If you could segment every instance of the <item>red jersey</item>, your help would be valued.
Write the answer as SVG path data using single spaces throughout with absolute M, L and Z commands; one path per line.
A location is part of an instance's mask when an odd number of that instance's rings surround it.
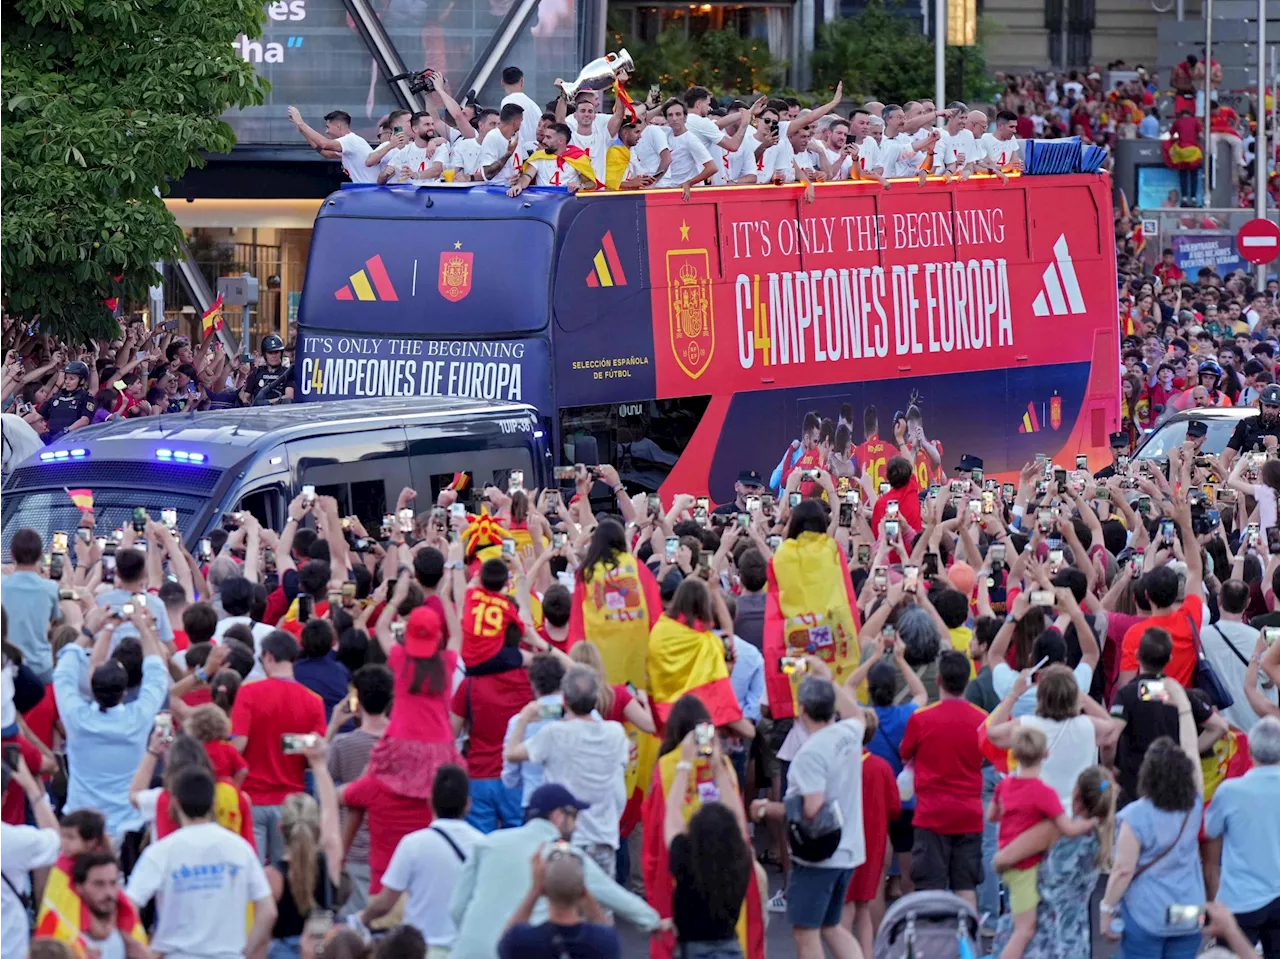
M 1046 819 L 1053 820 L 1064 813 L 1061 802 L 1056 792 L 1039 778 L 1012 775 L 1004 778 L 996 786 L 993 798 L 1000 811 L 998 838 L 998 848 L 1003 848 L 1019 836 Z M 1031 868 L 1041 861 L 1043 854 L 1036 854 L 1018 862 L 1014 868 L 1022 870 Z
M 465 665 L 474 666 L 494 657 L 501 651 L 508 626 L 515 625 L 522 633 L 524 628 L 515 603 L 505 594 L 492 592 L 481 587 L 474 587 L 466 591 L 461 618 L 463 637 L 461 657 Z
M 1185 116 L 1174 119 L 1169 128 L 1170 136 L 1182 145 L 1198 145 L 1201 138 L 1202 126 L 1199 120 L 1194 117 Z
M 872 436 L 865 442 L 857 446 L 855 450 L 855 457 L 861 473 L 866 475 L 870 478 L 873 490 L 878 491 L 879 484 L 885 481 L 885 473 L 887 461 L 891 454 L 889 445 L 879 438 L 878 434 Z
M 1153 275 L 1160 279 L 1163 285 L 1168 285 L 1172 282 L 1180 281 L 1185 278 L 1185 273 L 1175 264 L 1165 264 L 1162 262 L 1157 265 L 1153 271 Z
M 915 453 L 915 477 L 920 489 L 924 490 L 934 483 L 942 483 L 946 481 L 946 472 L 942 465 L 943 451 L 943 443 L 935 440 L 933 445 L 937 451 L 939 459 L 938 465 L 934 466 L 923 446 Z

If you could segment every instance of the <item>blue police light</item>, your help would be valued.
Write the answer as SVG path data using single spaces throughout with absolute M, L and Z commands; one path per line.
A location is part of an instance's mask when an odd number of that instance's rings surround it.
M 70 455 L 69 451 L 65 450 L 58 450 L 54 452 L 54 460 L 63 460 L 68 459 Z
M 155 450 L 156 458 L 165 460 L 172 459 L 173 454 L 171 449 L 163 448 Z
M 534 431 L 533 435 L 535 439 L 540 439 L 544 437 L 544 431 L 539 429 Z
M 160 448 L 155 451 L 155 457 L 160 460 L 187 463 L 204 463 L 207 458 L 205 453 L 182 450 L 175 450 L 167 448 Z
M 88 454 L 87 450 L 80 448 L 70 450 L 70 456 L 73 458 L 82 458 L 87 456 Z
M 40 461 L 47 462 L 54 460 L 54 452 L 43 452 L 39 454 Z

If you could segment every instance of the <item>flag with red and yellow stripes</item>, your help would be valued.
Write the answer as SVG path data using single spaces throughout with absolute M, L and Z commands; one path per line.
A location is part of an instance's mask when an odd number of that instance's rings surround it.
M 78 957 L 88 957 L 88 943 L 84 934 L 90 927 L 91 918 L 88 910 L 74 889 L 72 882 L 74 858 L 62 855 L 50 870 L 33 932 L 33 936 L 56 939 L 69 945 Z M 149 940 L 133 904 L 121 890 L 117 895 L 116 925 L 121 934 L 145 946 Z
M 650 702 L 660 734 L 674 703 L 686 693 L 692 693 L 704 702 L 715 726 L 724 726 L 742 718 L 742 712 L 731 684 L 722 641 L 714 634 L 704 629 L 694 628 L 664 614 L 658 620 L 650 634 L 647 655 Z
M 202 334 L 207 336 L 211 330 L 215 332 L 223 328 L 224 322 L 222 313 L 223 301 L 223 295 L 219 293 L 215 300 L 207 310 L 203 312 L 201 318 Z

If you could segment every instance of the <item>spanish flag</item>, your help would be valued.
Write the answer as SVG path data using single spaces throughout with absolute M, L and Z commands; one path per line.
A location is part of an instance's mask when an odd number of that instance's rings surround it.
M 603 560 L 595 564 L 588 579 L 581 568 L 575 573 L 575 586 L 569 630 L 569 644 L 589 639 L 599 648 L 605 665 L 608 681 L 612 684 L 632 683 L 638 689 L 648 689 L 647 656 L 651 632 L 662 609 L 659 588 L 647 566 L 636 561 L 630 553 L 619 553 L 611 563 Z
M 630 148 L 619 142 L 616 142 L 609 147 L 606 157 L 606 187 L 611 190 L 618 190 L 627 173 L 630 164 L 631 154 Z
M 848 567 L 837 542 L 827 535 L 808 531 L 783 542 L 769 563 L 763 646 L 767 694 L 772 716 L 776 719 L 796 716 L 795 691 L 804 673 L 783 674 L 780 659 L 814 654 L 830 666 L 834 681 L 839 683 L 858 666 L 861 656 L 856 599 Z
M 206 336 L 212 331 L 222 330 L 224 324 L 222 312 L 223 302 L 223 295 L 219 293 L 215 300 L 207 310 L 203 312 L 201 318 L 202 334 Z
M 84 935 L 89 929 L 91 920 L 88 910 L 74 890 L 71 879 L 74 867 L 74 857 L 61 856 L 51 869 L 45 887 L 33 933 L 37 937 L 52 938 L 68 944 L 78 957 L 88 957 L 88 943 Z M 145 946 L 149 943 L 145 931 L 133 904 L 121 889 L 117 894 L 116 925 L 121 934 Z
M 554 160 L 561 170 L 567 165 L 577 173 L 581 182 L 581 188 L 585 190 L 600 188 L 604 186 L 596 179 L 590 156 L 579 147 L 568 144 L 560 155 L 552 154 L 544 150 L 535 151 L 526 162 L 525 172 L 532 174 L 532 169 L 529 165 L 538 160 Z
M 256 850 L 251 805 L 246 795 L 231 782 L 221 779 L 215 786 L 214 814 L 216 822 L 225 829 L 240 836 Z M 170 814 L 170 794 L 164 790 L 158 798 L 154 828 L 157 841 L 164 838 L 179 828 L 176 817 Z
M 675 767 L 680 758 L 679 750 L 673 750 L 660 758 L 654 771 L 652 787 L 645 803 L 642 862 L 643 879 L 648 902 L 664 919 L 673 916 L 673 881 L 670 873 L 665 821 L 668 792 L 675 776 Z M 753 868 L 736 926 L 737 938 L 746 959 L 765 959 L 765 926 L 760 891 L 757 885 L 757 873 Z M 686 823 L 701 807 L 704 794 L 710 802 L 715 794 L 714 775 L 708 759 L 699 757 L 690 776 L 682 806 Z M 674 937 L 670 932 L 650 937 L 650 959 L 671 959 L 674 952 Z M 727 766 L 730 760 L 722 758 Z
M 621 101 L 625 109 L 633 122 L 638 121 L 638 115 L 631 98 L 620 81 L 615 80 L 613 87 L 613 91 L 617 99 Z
M 73 503 L 83 512 L 92 512 L 94 508 L 94 495 L 92 489 L 82 488 L 66 490 Z
M 715 726 L 724 726 L 742 718 L 742 712 L 731 684 L 722 641 L 714 634 L 705 630 L 693 628 L 663 614 L 650 634 L 647 658 L 650 700 L 656 723 L 660 733 L 675 702 L 686 693 L 694 693 L 706 705 Z

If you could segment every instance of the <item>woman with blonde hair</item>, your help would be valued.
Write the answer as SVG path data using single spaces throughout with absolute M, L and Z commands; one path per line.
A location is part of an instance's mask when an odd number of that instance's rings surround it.
M 609 685 L 603 658 L 598 647 L 591 640 L 584 640 L 571 647 L 568 655 L 573 662 L 590 667 L 599 677 L 599 695 L 597 709 L 604 720 L 622 723 L 630 722 L 642 732 L 653 734 L 656 729 L 647 696 L 643 690 L 631 691 L 626 684 Z
M 326 763 L 327 744 L 323 740 L 306 753 L 319 801 L 304 793 L 289 794 L 281 806 L 279 823 L 285 847 L 284 858 L 266 865 L 265 873 L 278 909 L 267 959 L 295 959 L 299 956 L 302 938 L 309 924 L 327 913 L 330 921 L 341 904 L 339 889 L 342 876 L 343 849 L 339 823 L 336 790 Z

